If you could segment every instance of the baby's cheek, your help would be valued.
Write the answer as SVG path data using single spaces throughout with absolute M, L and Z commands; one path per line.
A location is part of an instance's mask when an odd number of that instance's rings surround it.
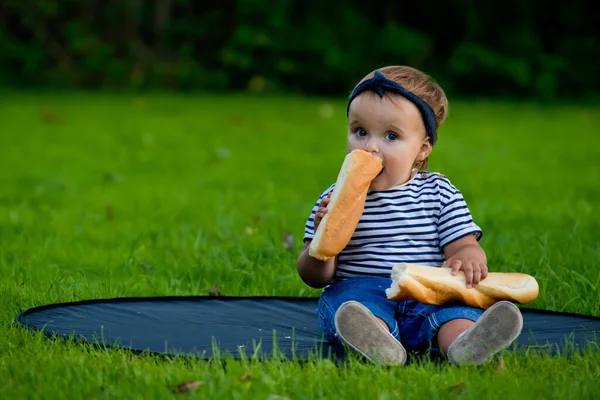
M 348 150 L 349 152 L 360 147 L 359 144 L 354 135 L 353 135 L 349 137 L 347 142 L 348 146 Z

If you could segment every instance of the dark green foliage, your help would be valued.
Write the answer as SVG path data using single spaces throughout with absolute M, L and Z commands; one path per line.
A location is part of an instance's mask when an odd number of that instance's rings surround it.
M 143 89 L 289 91 L 327 95 L 348 93 L 356 82 L 368 72 L 384 64 L 406 64 L 425 70 L 442 83 L 448 92 L 458 95 L 521 96 L 544 98 L 596 96 L 600 91 L 600 52 L 595 48 L 600 26 L 600 14 L 593 12 L 592 0 L 573 0 L 568 2 L 451 0 L 443 2 L 350 1 L 230 0 L 211 2 L 184 0 L 40 0 L 36 1 L 4 0 L 0 6 L 0 85 Z

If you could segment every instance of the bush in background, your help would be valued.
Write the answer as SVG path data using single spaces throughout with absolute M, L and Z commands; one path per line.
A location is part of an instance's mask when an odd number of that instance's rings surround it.
M 597 96 L 600 91 L 600 53 L 596 47 L 600 24 L 600 14 L 592 12 L 592 0 L 561 2 L 507 0 L 503 1 L 450 0 L 442 2 L 399 2 L 388 0 L 375 3 L 354 0 L 304 1 L 278 0 L 228 0 L 213 2 L 185 0 L 4 0 L 0 5 L 0 85 L 16 87 L 29 86 L 142 89 L 287 91 L 326 95 L 348 93 L 354 84 L 369 71 L 386 64 L 408 64 L 431 73 L 450 93 L 461 95 L 517 96 L 544 98 Z

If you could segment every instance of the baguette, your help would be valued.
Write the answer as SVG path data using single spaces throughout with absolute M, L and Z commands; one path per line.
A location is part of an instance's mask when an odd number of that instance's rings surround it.
M 499 301 L 506 300 L 522 304 L 531 302 L 538 296 L 539 288 L 537 281 L 530 275 L 519 273 L 490 272 L 485 279 L 480 281 L 478 287 L 466 289 L 464 272 L 460 271 L 453 276 L 450 268 L 441 268 L 402 263 L 394 265 L 391 273 L 392 283 L 390 288 L 386 289 L 386 297 L 391 300 L 415 300 L 427 304 L 440 305 L 450 303 L 461 303 L 472 307 L 487 308 Z
M 339 254 L 349 242 L 357 226 L 364 209 L 367 192 L 372 181 L 381 171 L 383 167 L 381 159 L 363 150 L 356 149 L 347 154 L 340 170 L 328 207 L 328 211 L 321 221 L 309 248 L 309 255 L 319 260 L 324 261 Z

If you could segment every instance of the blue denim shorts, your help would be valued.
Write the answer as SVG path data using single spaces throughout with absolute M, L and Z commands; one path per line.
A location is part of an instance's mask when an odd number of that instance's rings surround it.
M 424 304 L 416 301 L 393 301 L 386 298 L 385 290 L 390 287 L 392 282 L 391 278 L 379 277 L 359 277 L 338 281 L 325 288 L 319 299 L 317 310 L 321 329 L 326 339 L 333 343 L 341 344 L 335 330 L 334 317 L 337 310 L 344 302 L 354 300 L 364 305 L 376 316 L 386 322 L 393 336 L 400 341 L 407 350 L 417 352 L 431 351 L 439 353 L 437 338 L 438 331 L 443 324 L 454 319 L 466 319 L 475 321 L 480 317 L 484 310 L 467 306 L 457 305 L 446 305 L 440 306 Z

